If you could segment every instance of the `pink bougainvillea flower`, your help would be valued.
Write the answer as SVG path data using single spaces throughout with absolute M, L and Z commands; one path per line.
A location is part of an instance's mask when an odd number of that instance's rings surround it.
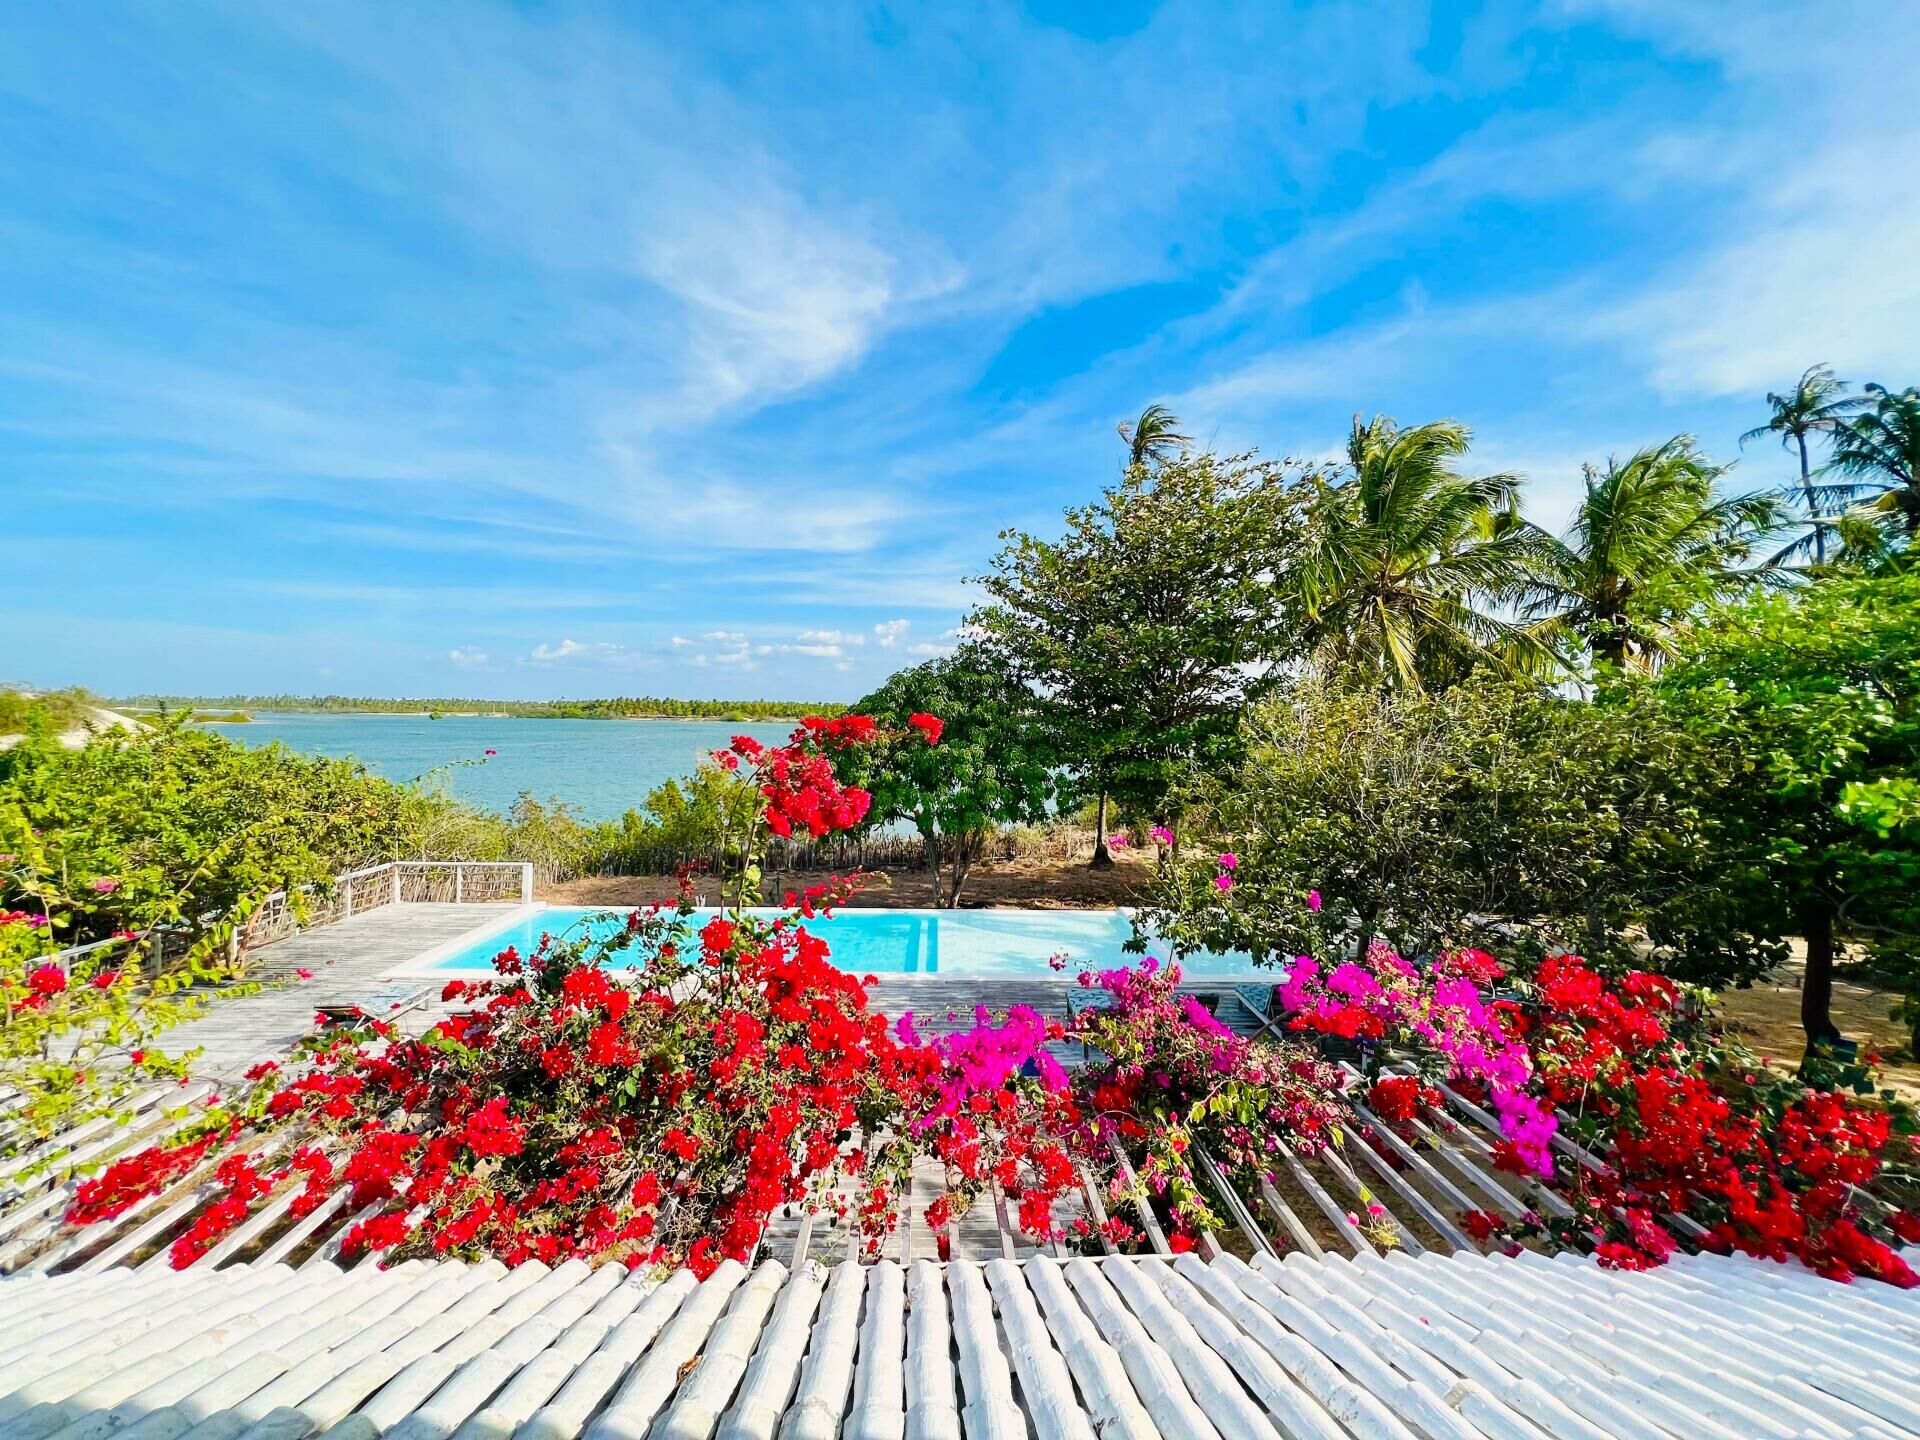
M 488 757 L 493 757 L 497 755 L 497 750 L 489 748 L 483 751 L 484 755 Z
M 1229 891 L 1233 888 L 1234 882 L 1233 876 L 1229 873 L 1221 873 L 1215 877 L 1214 883 L 1217 889 L 1223 892 Z
M 1236 853 L 1226 852 L 1218 855 L 1218 866 L 1224 871 L 1230 871 L 1236 869 L 1238 864 L 1238 857 Z
M 297 978 L 301 980 L 310 980 L 314 978 L 314 972 L 309 969 L 303 968 L 298 968 L 295 972 Z
M 1155 824 L 1149 832 L 1154 840 L 1163 845 L 1172 845 L 1175 838 L 1173 832 L 1163 825 Z
M 91 888 L 94 893 L 102 895 L 112 894 L 120 888 L 120 882 L 113 878 L 98 878 L 91 882 Z
M 1318 913 L 1322 908 L 1322 898 L 1318 889 L 1309 889 L 1306 902 L 1308 909 L 1312 912 Z
M 1113 849 L 1126 849 L 1130 843 L 1125 835 L 1116 833 L 1108 836 L 1108 846 Z

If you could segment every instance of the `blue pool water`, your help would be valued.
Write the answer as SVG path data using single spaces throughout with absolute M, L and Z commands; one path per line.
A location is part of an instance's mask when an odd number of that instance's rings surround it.
M 1110 968 L 1140 961 L 1123 949 L 1134 931 L 1130 916 L 1118 910 L 1078 911 L 986 910 L 961 911 L 851 909 L 808 923 L 809 930 L 828 942 L 833 963 L 851 973 L 956 975 L 990 977 L 1051 976 L 1051 957 L 1064 953 L 1067 961 L 1059 973 L 1070 979 L 1082 969 Z M 547 933 L 566 938 L 608 935 L 624 926 L 624 914 L 597 909 L 553 907 L 514 917 L 499 926 L 421 957 L 412 968 L 424 973 L 456 975 L 492 974 L 492 957 L 511 944 L 525 955 Z M 1189 975 L 1255 974 L 1246 956 L 1194 955 L 1182 962 Z M 697 911 L 691 919 L 696 930 L 719 911 Z M 1149 952 L 1166 958 L 1166 949 L 1149 945 Z

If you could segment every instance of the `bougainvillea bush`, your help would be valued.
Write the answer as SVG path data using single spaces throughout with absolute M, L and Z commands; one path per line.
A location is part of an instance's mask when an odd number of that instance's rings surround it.
M 1777 1075 L 1718 1032 L 1695 997 L 1667 977 L 1636 971 L 1605 977 L 1576 955 L 1548 956 L 1532 974 L 1512 975 L 1485 950 L 1448 949 L 1422 968 L 1376 943 L 1362 960 L 1325 968 L 1308 957 L 1297 958 L 1276 996 L 1293 1030 L 1368 1043 L 1369 1105 L 1386 1124 L 1402 1123 L 1440 1098 L 1429 1083 L 1444 1080 L 1494 1111 L 1506 1139 L 1495 1148 L 1496 1163 L 1518 1175 L 1554 1183 L 1576 1209 L 1571 1219 L 1514 1226 L 1512 1239 L 1546 1233 L 1562 1244 L 1595 1250 L 1604 1265 L 1634 1269 L 1659 1264 L 1687 1237 L 1710 1248 L 1781 1259 L 1791 1255 L 1834 1279 L 1865 1275 L 1908 1287 L 1917 1279 L 1889 1244 L 1920 1242 L 1920 1221 L 1911 1208 L 1920 1178 L 1911 1127 L 1903 1110 Z M 1555 1161 L 1552 1145 L 1563 1134 L 1602 1161 L 1604 1169 Z M 1474 1211 L 1467 1227 L 1485 1239 L 1506 1228 L 1497 1217 Z M 1382 1074 L 1388 1060 L 1413 1060 L 1414 1074 Z M 1512 987 L 1509 998 L 1489 1000 L 1483 988 L 1499 981 Z
M 1863 1274 L 1908 1287 L 1920 1282 L 1887 1242 L 1920 1244 L 1920 1160 L 1908 1111 L 1780 1076 L 1719 1034 L 1669 978 L 1637 971 L 1610 979 L 1571 955 L 1546 958 L 1528 987 L 1533 1003 L 1509 1006 L 1511 1026 L 1533 1055 L 1542 1095 L 1569 1117 L 1573 1135 L 1608 1161 L 1607 1173 L 1583 1170 L 1569 1193 L 1604 1262 L 1631 1268 L 1659 1263 L 1674 1247 L 1679 1228 L 1667 1217 L 1685 1216 L 1707 1229 L 1706 1245 L 1777 1259 L 1793 1256 L 1834 1279 Z
M 1195 997 L 1176 993 L 1181 969 L 1148 959 L 1139 967 L 1080 974 L 1080 984 L 1100 990 L 1104 1004 L 1081 1012 L 1071 1034 L 1094 1051 L 1095 1059 L 1078 1079 L 1086 1110 L 1077 1135 L 1087 1153 L 1104 1166 L 1113 1139 L 1128 1153 L 1137 1184 L 1130 1195 L 1115 1176 L 1109 1183 L 1107 1201 L 1147 1200 L 1171 1220 L 1169 1242 L 1177 1251 L 1192 1248 L 1199 1232 L 1226 1228 L 1193 1172 L 1197 1144 L 1239 1182 L 1272 1180 L 1283 1164 L 1282 1148 L 1309 1155 L 1341 1141 L 1340 1075 L 1309 1048 L 1295 1043 L 1256 1044 L 1225 1027 Z M 1127 1221 L 1115 1215 L 1109 1239 L 1123 1242 L 1133 1238 Z
M 870 983 L 836 969 L 812 924 L 847 894 L 848 881 L 789 896 L 787 912 L 771 920 L 748 911 L 750 867 L 726 915 L 697 918 L 688 904 L 635 911 L 618 935 L 501 952 L 488 982 L 450 982 L 443 997 L 464 1006 L 417 1038 L 393 1034 L 383 1021 L 314 1033 L 286 1062 L 257 1067 L 252 1092 L 212 1111 L 176 1144 L 124 1158 L 82 1186 L 70 1219 L 109 1219 L 218 1155 L 220 1195 L 172 1245 L 175 1265 L 190 1264 L 254 1212 L 275 1187 L 298 1182 L 295 1217 L 335 1200 L 346 1208 L 349 1253 L 495 1255 L 510 1262 L 576 1255 L 709 1269 L 723 1257 L 748 1258 L 779 1207 L 802 1201 L 843 1218 L 875 1249 L 897 1223 L 915 1157 L 939 1161 L 948 1183 L 925 1217 L 939 1233 L 990 1187 L 999 1187 L 1020 1227 L 1036 1237 L 1134 1243 L 1138 1234 L 1117 1217 L 1102 1236 L 1062 1233 L 1059 1202 L 1087 1176 L 1110 1183 L 1115 1138 L 1138 1159 L 1139 1198 L 1164 1208 L 1178 1244 L 1212 1223 L 1184 1160 L 1190 1137 L 1202 1138 L 1234 1169 L 1268 1162 L 1278 1142 L 1310 1150 L 1331 1141 L 1337 1080 L 1299 1047 L 1254 1049 L 1172 992 L 1176 973 L 1151 967 L 1087 978 L 1112 1004 L 1070 1027 L 1021 1007 L 932 1040 L 869 1007 Z M 832 756 L 879 734 L 869 718 L 807 722 L 784 747 L 737 739 L 721 761 L 760 787 L 768 831 L 822 834 L 859 823 L 868 796 L 835 780 Z M 1072 1080 L 1046 1047 L 1061 1042 L 1097 1045 L 1105 1058 Z M 940 726 L 918 716 L 892 743 L 939 743 Z

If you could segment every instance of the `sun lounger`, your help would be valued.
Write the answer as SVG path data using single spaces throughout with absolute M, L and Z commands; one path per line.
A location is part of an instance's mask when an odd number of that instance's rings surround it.
M 340 992 L 322 999 L 316 1006 L 316 1015 L 329 1025 L 351 1023 L 364 1019 L 392 1020 L 426 1003 L 433 992 L 433 986 L 414 983 L 402 983 L 364 992 Z

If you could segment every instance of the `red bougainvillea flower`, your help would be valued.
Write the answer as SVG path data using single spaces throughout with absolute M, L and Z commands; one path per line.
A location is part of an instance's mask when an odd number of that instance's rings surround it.
M 929 745 L 938 745 L 943 732 L 944 723 L 939 717 L 922 712 L 909 715 L 908 724 L 923 734 Z

